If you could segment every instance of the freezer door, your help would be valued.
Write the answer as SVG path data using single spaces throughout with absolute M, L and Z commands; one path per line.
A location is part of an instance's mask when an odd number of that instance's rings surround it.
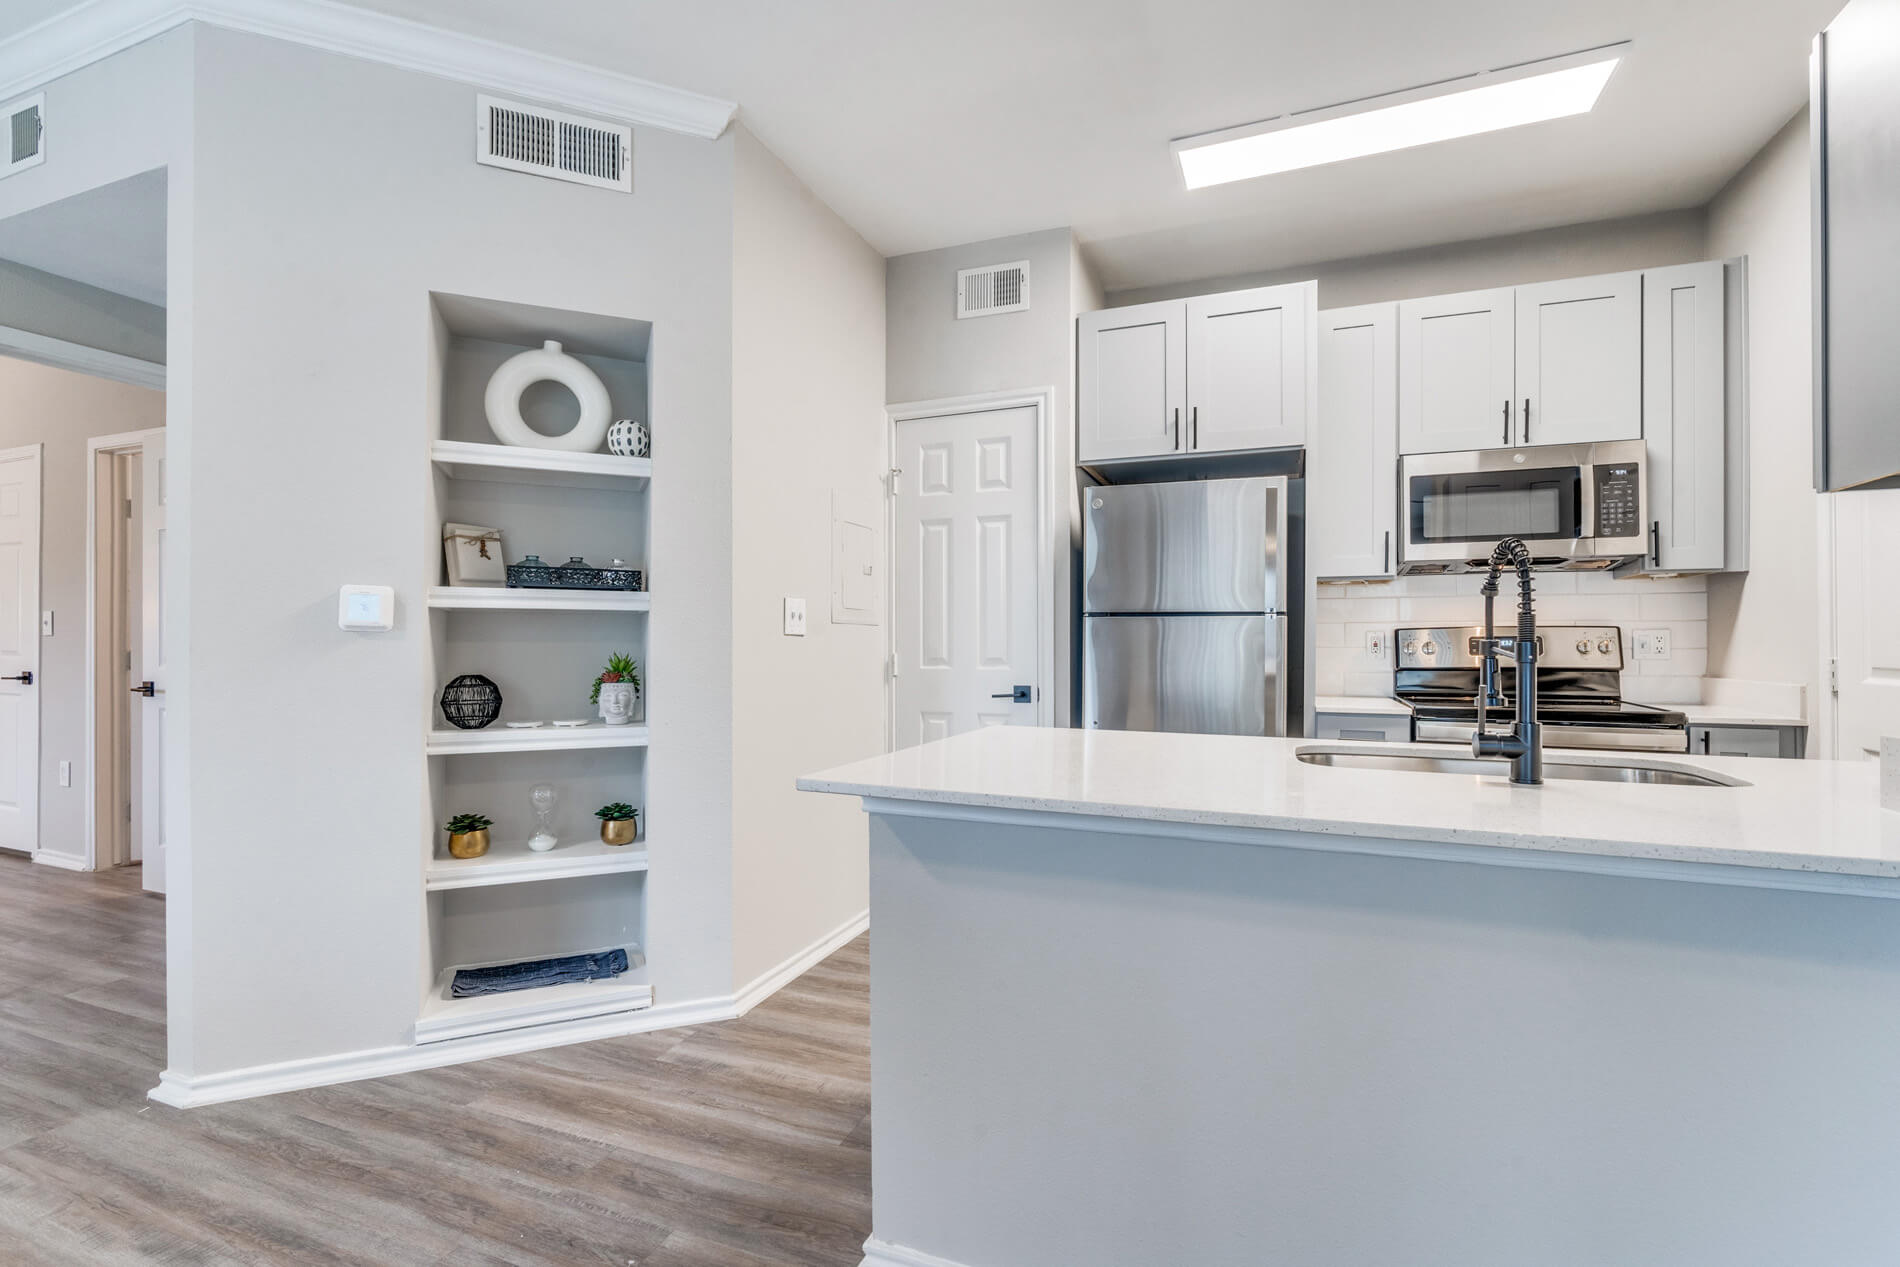
M 1286 600 L 1285 563 L 1280 544 L 1286 540 L 1287 490 L 1283 477 L 1091 487 L 1085 490 L 1084 613 L 1259 612 L 1282 610 Z
M 1091 728 L 1209 734 L 1285 735 L 1285 617 L 1264 615 L 1238 616 L 1092 616 L 1085 618 L 1085 724 Z

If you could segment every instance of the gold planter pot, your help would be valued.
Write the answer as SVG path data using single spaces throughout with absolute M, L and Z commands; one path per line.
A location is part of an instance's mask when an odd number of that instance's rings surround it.
M 637 837 L 637 819 L 608 820 L 604 818 L 601 822 L 601 838 L 604 844 L 620 846 L 633 844 Z
M 454 859 L 470 859 L 482 857 L 488 852 L 490 842 L 488 829 L 464 833 L 452 833 L 449 838 L 449 851 Z

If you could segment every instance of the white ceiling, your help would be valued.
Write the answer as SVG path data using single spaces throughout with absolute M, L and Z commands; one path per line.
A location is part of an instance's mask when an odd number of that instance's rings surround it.
M 694 4 L 584 0 L 529 5 L 516 0 L 349 0 L 355 4 L 739 101 L 742 120 L 883 253 L 894 254 L 1063 225 L 1077 229 L 1111 289 L 1276 267 L 1697 204 L 1711 196 L 1804 102 L 1807 43 L 1843 0 L 1008 0 L 704 0 Z M 1190 193 L 1183 189 L 1167 143 L 1172 138 L 1627 39 L 1635 44 L 1592 115 Z M 59 6 L 59 0 L 8 0 L 0 36 Z
M 0 258 L 163 308 L 166 302 L 166 173 L 155 170 L 5 219 L 0 219 Z

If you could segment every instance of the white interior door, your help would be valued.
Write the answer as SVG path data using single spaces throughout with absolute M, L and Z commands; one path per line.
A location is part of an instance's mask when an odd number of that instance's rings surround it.
M 164 551 L 167 518 L 165 436 L 159 435 L 145 440 L 141 465 L 142 544 L 139 666 L 152 694 L 134 697 L 140 713 L 134 724 L 139 731 L 138 802 L 139 851 L 143 862 L 143 886 L 148 892 L 166 892 L 165 814 L 163 793 L 166 721 L 166 654 L 162 618 L 165 582 Z
M 895 743 L 900 748 L 944 738 L 985 724 L 1035 725 L 1042 682 L 1038 678 L 1038 413 L 1032 406 L 907 419 L 896 423 L 897 466 L 892 568 L 896 596 L 894 670 Z
M 40 540 L 41 446 L 35 445 L 0 452 L 0 848 L 34 853 L 39 846 Z
M 1836 702 L 1836 757 L 1851 760 L 1878 755 L 1881 737 L 1900 737 L 1900 586 L 1894 585 L 1893 543 L 1900 540 L 1900 491 L 1834 493 L 1835 535 L 1834 593 L 1838 695 Z

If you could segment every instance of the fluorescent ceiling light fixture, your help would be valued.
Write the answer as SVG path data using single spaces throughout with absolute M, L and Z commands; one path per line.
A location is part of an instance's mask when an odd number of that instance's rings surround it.
M 1407 148 L 1590 112 L 1629 45 L 1625 43 L 1534 62 L 1172 142 L 1188 189 L 1193 189 Z

